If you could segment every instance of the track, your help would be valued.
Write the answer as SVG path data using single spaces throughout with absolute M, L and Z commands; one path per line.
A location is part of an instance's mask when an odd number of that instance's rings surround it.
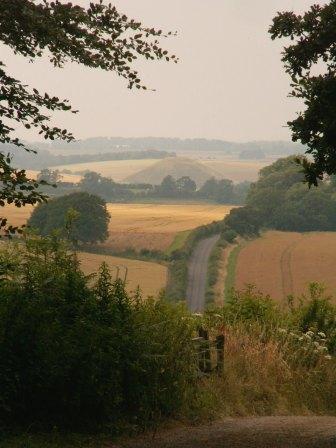
M 191 257 L 188 272 L 187 304 L 191 312 L 203 312 L 205 305 L 205 294 L 207 277 L 207 273 L 209 258 L 213 249 L 220 237 L 219 234 L 200 241 L 197 245 Z
M 181 427 L 164 431 L 160 431 L 155 435 L 150 435 L 131 440 L 127 443 L 112 445 L 107 445 L 107 448 L 225 448 L 336 448 L 336 417 L 254 417 L 236 419 L 228 418 L 210 425 L 187 427 Z

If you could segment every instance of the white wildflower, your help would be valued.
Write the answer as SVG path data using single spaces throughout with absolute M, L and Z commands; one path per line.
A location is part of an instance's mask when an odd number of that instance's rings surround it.
M 323 339 L 327 338 L 326 337 L 325 333 L 323 332 L 318 332 L 318 336 Z
M 331 355 L 325 355 L 325 359 L 330 360 L 332 359 Z

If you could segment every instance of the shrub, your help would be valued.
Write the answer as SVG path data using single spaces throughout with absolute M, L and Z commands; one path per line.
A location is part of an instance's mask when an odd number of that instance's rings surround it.
M 103 265 L 95 281 L 82 273 L 75 254 L 69 254 L 67 248 L 55 238 L 35 239 L 28 240 L 26 248 L 21 245 L 11 246 L 1 254 L 0 262 L 2 267 L 0 285 L 0 423 L 8 425 L 13 423 L 48 428 L 55 426 L 68 429 L 93 428 L 104 425 L 115 431 L 123 420 L 137 427 L 143 427 L 157 419 L 176 415 L 184 404 L 188 390 L 194 386 L 196 378 L 191 339 L 192 323 L 182 308 L 158 301 L 142 302 L 139 297 L 128 297 L 120 281 L 112 282 L 107 266 Z

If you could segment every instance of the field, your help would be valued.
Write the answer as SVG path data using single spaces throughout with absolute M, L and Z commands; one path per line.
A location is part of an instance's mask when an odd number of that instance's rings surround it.
M 319 282 L 327 286 L 327 292 L 336 296 L 336 277 L 335 273 L 336 259 L 336 233 L 322 232 L 307 233 L 277 232 L 272 231 L 267 233 L 262 237 L 243 246 L 239 253 L 236 266 L 235 281 L 236 288 L 241 289 L 248 284 L 253 284 L 261 291 L 280 301 L 285 297 L 292 294 L 299 295 L 307 291 L 307 286 L 312 282 Z
M 135 291 L 140 284 L 143 297 L 156 296 L 162 288 L 166 287 L 167 269 L 165 266 L 155 263 L 127 259 L 103 255 L 99 255 L 88 253 L 80 253 L 79 257 L 80 259 L 82 268 L 85 273 L 90 274 L 97 271 L 102 263 L 106 262 L 110 268 L 113 278 L 116 278 L 117 270 L 119 267 L 119 277 L 123 279 L 127 269 L 127 277 L 126 281 L 127 289 L 130 292 Z
M 159 159 L 151 159 L 108 161 L 81 163 L 57 166 L 51 168 L 61 170 L 66 169 L 71 171 L 75 175 L 88 170 L 97 172 L 118 182 L 146 182 L 156 184 L 160 183 L 165 175 L 171 175 L 177 178 L 186 175 L 190 176 L 201 187 L 205 180 L 213 176 L 219 179 L 224 178 L 230 179 L 236 182 L 241 182 L 246 180 L 253 181 L 257 180 L 259 170 L 273 162 L 271 159 L 259 160 L 254 161 L 235 159 L 231 157 L 223 157 L 219 159 L 192 159 L 185 157 L 175 157 L 177 158 Z M 64 180 L 71 180 L 66 177 L 72 175 L 64 175 Z
M 117 251 L 123 251 L 127 249 L 142 250 L 140 249 L 159 250 L 167 251 L 176 240 L 177 235 L 181 232 L 186 232 L 202 225 L 223 219 L 233 207 L 224 205 L 202 204 L 110 204 L 108 206 L 108 210 L 111 215 L 109 230 L 110 235 L 104 246 Z M 13 206 L 6 206 L 3 215 L 7 216 L 11 224 L 18 225 L 24 225 L 32 212 L 32 206 L 28 206 L 21 208 L 17 208 Z M 185 234 L 181 236 L 183 240 Z
M 232 207 L 224 205 L 199 204 L 108 204 L 108 209 L 111 215 L 110 230 L 110 235 L 107 241 L 104 245 L 119 250 L 124 250 L 130 248 L 137 250 L 144 249 L 167 251 L 179 232 L 184 232 L 209 223 L 223 219 L 226 214 L 228 214 Z
M 258 177 L 259 170 L 273 162 L 269 160 L 258 160 L 254 161 L 242 160 L 238 160 L 230 158 L 226 159 L 210 160 L 201 160 L 200 162 L 208 168 L 212 170 L 217 178 L 224 178 L 229 179 L 235 182 L 250 181 L 256 181 Z
M 140 159 L 138 160 L 124 160 L 92 162 L 64 165 L 53 167 L 53 169 L 63 170 L 64 169 L 70 170 L 71 172 L 76 174 L 87 170 L 96 172 L 106 177 L 111 177 L 114 181 L 118 182 L 122 182 L 126 178 L 158 162 L 159 159 Z
M 61 181 L 64 182 L 69 182 L 76 183 L 80 181 L 82 176 L 73 174 L 66 174 L 62 173 L 60 174 L 61 178 Z M 33 179 L 36 179 L 37 176 L 40 172 L 41 171 L 27 170 L 27 175 Z M 54 170 L 54 167 L 51 167 L 51 170 Z

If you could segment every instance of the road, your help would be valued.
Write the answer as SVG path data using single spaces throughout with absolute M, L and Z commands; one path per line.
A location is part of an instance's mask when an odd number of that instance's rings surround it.
M 188 274 L 187 303 L 189 309 L 193 312 L 203 312 L 205 305 L 205 298 L 207 274 L 209 258 L 213 249 L 220 237 L 220 235 L 217 235 L 201 240 L 197 245 L 191 257 L 189 265 Z
M 154 435 L 148 435 L 119 444 L 106 445 L 110 448 L 228 448 L 336 448 L 336 417 L 311 417 L 255 417 L 238 419 L 228 418 L 210 425 L 187 427 L 182 427 L 166 430 L 160 430 Z

